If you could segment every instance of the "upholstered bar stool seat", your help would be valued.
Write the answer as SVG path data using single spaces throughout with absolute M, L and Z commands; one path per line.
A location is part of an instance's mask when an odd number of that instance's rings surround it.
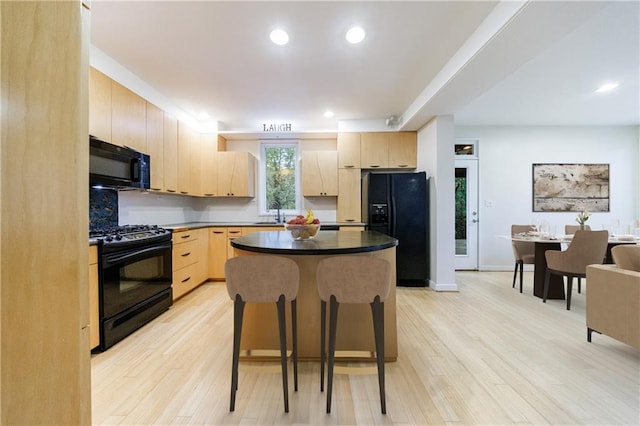
M 374 331 L 381 407 L 382 413 L 386 414 L 384 363 L 384 303 L 389 293 L 391 285 L 391 265 L 386 260 L 370 256 L 349 256 L 345 255 L 326 258 L 319 262 L 317 270 L 317 283 L 321 304 L 321 392 L 324 387 L 326 304 L 330 305 L 328 365 L 327 400 L 327 413 L 331 412 L 331 402 L 335 353 L 338 308 L 340 303 L 366 303 L 371 305 Z
M 243 315 L 245 303 L 276 303 L 278 315 L 284 406 L 285 412 L 289 412 L 286 341 L 285 301 L 291 301 L 292 327 L 292 357 L 294 373 L 294 390 L 298 390 L 297 367 L 297 325 L 296 302 L 299 286 L 299 269 L 295 262 L 285 257 L 257 255 L 255 256 L 242 256 L 229 259 L 225 264 L 225 271 L 228 294 L 234 302 L 234 331 L 230 411 L 234 411 L 236 395 L 238 384 L 238 367 Z

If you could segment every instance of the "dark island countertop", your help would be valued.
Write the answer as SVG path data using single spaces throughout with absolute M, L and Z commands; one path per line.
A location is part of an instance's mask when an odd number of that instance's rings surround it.
M 237 249 L 268 254 L 303 255 L 354 254 L 382 250 L 397 246 L 398 240 L 381 233 L 373 231 L 354 232 L 344 231 L 327 231 L 319 232 L 314 239 L 306 240 L 294 240 L 289 231 L 261 231 L 231 240 L 231 245 Z
M 176 232 L 180 231 L 212 227 L 284 227 L 284 224 L 279 224 L 274 221 L 260 221 L 256 222 L 191 222 L 160 225 L 164 228 L 171 229 Z M 367 224 L 359 222 L 322 222 L 322 225 L 326 227 L 363 227 Z

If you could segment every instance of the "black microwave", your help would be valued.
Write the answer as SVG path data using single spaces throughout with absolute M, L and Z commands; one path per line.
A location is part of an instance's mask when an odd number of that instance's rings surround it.
M 91 187 L 105 187 L 119 189 L 130 188 L 145 189 L 149 189 L 150 185 L 150 156 L 130 148 L 112 144 L 90 136 L 90 148 L 89 179 Z

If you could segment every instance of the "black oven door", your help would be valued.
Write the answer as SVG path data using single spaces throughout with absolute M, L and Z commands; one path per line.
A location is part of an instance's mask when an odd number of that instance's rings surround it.
M 101 291 L 102 306 L 101 318 L 107 319 L 135 306 L 156 295 L 171 288 L 172 280 L 172 246 L 170 241 L 148 246 L 127 249 L 102 255 L 102 282 Z

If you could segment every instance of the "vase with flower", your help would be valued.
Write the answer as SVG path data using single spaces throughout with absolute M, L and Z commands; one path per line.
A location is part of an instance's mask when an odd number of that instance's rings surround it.
M 589 218 L 590 218 L 590 214 L 588 211 L 584 210 L 577 215 L 576 220 L 578 222 L 580 226 L 580 230 L 584 230 L 585 229 L 585 225 Z

